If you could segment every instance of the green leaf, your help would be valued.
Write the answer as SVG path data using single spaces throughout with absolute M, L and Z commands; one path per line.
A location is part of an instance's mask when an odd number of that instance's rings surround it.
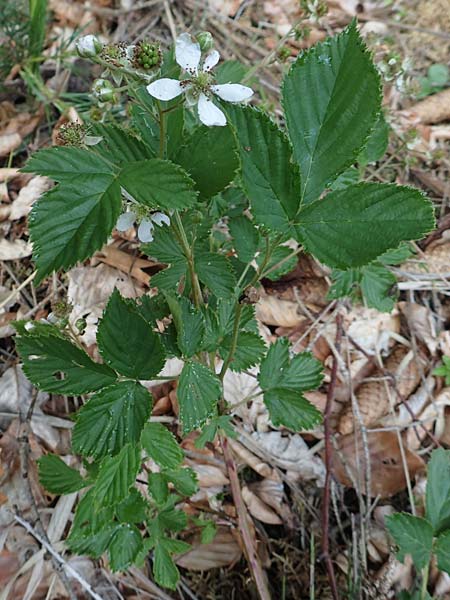
M 38 460 L 39 472 L 39 479 L 44 488 L 50 492 L 56 494 L 67 494 L 78 491 L 87 485 L 87 482 L 83 479 L 78 471 L 70 467 L 57 455 L 45 455 Z
M 123 523 L 140 523 L 146 520 L 147 516 L 148 504 L 147 502 L 136 488 L 131 488 L 129 495 L 115 508 L 116 515 L 119 521 Z
M 221 384 L 218 378 L 204 365 L 194 362 L 186 362 L 180 375 L 177 390 L 177 396 L 180 408 L 180 419 L 184 434 L 203 426 L 207 420 L 215 414 L 217 409 L 217 403 L 221 394 Z
M 298 230 L 308 251 L 325 264 L 342 269 L 362 266 L 372 261 L 388 249 L 397 247 L 401 241 L 419 239 L 434 228 L 434 217 L 432 204 L 416 189 L 389 184 L 361 183 L 327 195 L 325 199 L 317 201 L 305 207 L 299 215 L 300 224 Z
M 177 510 L 172 508 L 168 508 L 161 511 L 153 522 L 156 526 L 157 529 L 168 529 L 172 531 L 181 531 L 186 529 L 188 521 L 186 513 L 182 510 Z M 169 500 L 169 504 L 175 498 L 173 495 Z
M 163 545 L 170 553 L 179 554 L 187 552 L 191 549 L 191 545 L 181 540 L 166 537 L 162 537 L 158 542 Z
M 228 116 L 234 127 L 238 143 L 242 169 L 242 180 L 245 191 L 250 201 L 252 213 L 256 223 L 260 224 L 271 230 L 287 233 L 298 211 L 300 204 L 300 178 L 298 170 L 291 162 L 291 149 L 288 141 L 279 128 L 263 113 L 255 108 L 239 106 L 227 105 L 226 109 Z
M 95 122 L 90 125 L 89 134 L 95 136 L 101 136 L 102 140 L 94 146 L 95 154 L 99 154 L 108 161 L 112 161 L 116 165 L 120 166 L 126 163 L 134 162 L 153 157 L 152 153 L 147 145 L 130 133 L 121 128 L 114 125 Z
M 126 444 L 117 456 L 104 458 L 101 464 L 97 480 L 94 487 L 95 492 L 94 501 L 97 506 L 111 506 L 119 503 L 127 497 L 130 488 L 136 478 L 140 463 L 139 456 L 139 448 L 130 444 Z
M 245 76 L 249 70 L 247 66 L 236 60 L 227 60 L 218 65 L 215 69 L 215 75 L 217 84 L 234 83 L 240 83 Z
M 100 352 L 106 363 L 123 375 L 136 379 L 150 379 L 161 371 L 165 362 L 165 355 L 163 346 L 158 336 L 139 313 L 134 302 L 123 298 L 116 288 L 109 300 L 106 308 L 98 326 L 97 341 Z
M 432 452 L 431 458 L 428 464 L 428 476 L 426 492 L 426 517 L 432 525 L 435 535 L 443 530 L 450 528 L 450 450 L 446 450 L 439 448 Z
M 273 424 L 277 426 L 284 425 L 288 428 L 298 430 L 311 428 L 321 421 L 321 414 L 302 394 L 302 392 L 317 388 L 322 380 L 322 365 L 308 353 L 301 353 L 290 359 L 289 354 L 289 341 L 280 337 L 270 348 L 266 356 L 261 363 L 258 379 L 264 394 L 264 401 L 268 409 Z
M 384 117 L 383 113 L 380 113 L 373 129 L 363 149 L 358 157 L 358 163 L 363 166 L 380 160 L 386 152 L 388 146 L 390 129 Z
M 260 238 L 258 230 L 252 222 L 246 216 L 239 216 L 229 220 L 229 225 L 228 223 L 233 242 L 233 246 L 237 254 L 240 261 L 244 263 L 248 263 L 252 261 L 258 249 Z
M 200 193 L 200 198 L 210 198 L 224 189 L 233 179 L 238 166 L 238 158 L 236 153 L 234 137 L 229 127 L 211 127 L 201 126 L 195 130 L 182 147 L 176 156 L 175 161 L 183 167 L 190 175 L 195 182 L 196 188 Z
M 283 81 L 282 96 L 288 131 L 294 150 L 294 156 L 299 164 L 302 178 L 302 199 L 305 204 L 316 200 L 333 179 L 353 163 L 364 145 L 377 117 L 381 104 L 380 83 L 378 73 L 362 40 L 354 22 L 339 35 L 318 44 L 300 55 Z
M 143 546 L 142 537 L 136 526 L 129 524 L 118 525 L 108 547 L 110 559 L 110 565 L 113 572 L 118 571 L 122 571 L 128 568 L 134 561 Z
M 154 553 L 153 572 L 156 582 L 160 585 L 175 590 L 180 577 L 178 569 L 166 548 L 160 543 L 156 545 Z
M 26 330 L 24 322 L 17 322 L 15 326 L 19 334 L 16 338 L 16 345 L 23 362 L 23 368 L 26 375 L 38 388 L 50 392 L 54 392 L 68 395 L 83 394 L 97 390 L 114 382 L 117 376 L 108 366 L 94 362 L 85 352 L 65 338 L 55 327 L 38 323 L 32 323 L 32 329 Z
M 183 461 L 184 454 L 173 435 L 165 426 L 160 423 L 147 423 L 142 433 L 141 444 L 151 458 L 163 468 L 172 469 L 176 469 Z
M 428 69 L 428 77 L 431 81 L 433 85 L 438 86 L 445 86 L 448 81 L 450 76 L 449 69 L 447 65 L 438 63 L 431 65 Z
M 437 565 L 439 570 L 444 571 L 450 575 L 450 530 L 447 530 L 438 536 L 435 545 L 434 550 L 437 560 Z
M 296 267 L 298 260 L 297 255 L 293 254 L 293 249 L 286 246 L 277 246 L 274 250 L 271 255 L 270 259 L 264 270 L 263 276 L 268 278 L 274 282 L 287 273 L 291 271 Z M 260 254 L 257 259 L 257 262 L 261 267 L 264 255 Z
M 162 506 L 166 501 L 168 497 L 169 493 L 168 485 L 166 476 L 162 473 L 155 473 L 157 472 L 148 474 L 148 489 L 157 505 Z
M 331 191 L 335 191 L 344 189 L 354 184 L 358 183 L 360 178 L 360 173 L 358 168 L 351 166 L 344 171 L 333 181 L 329 187 Z
M 417 517 L 407 513 L 399 513 L 387 517 L 386 522 L 387 528 L 394 539 L 398 547 L 397 557 L 400 561 L 404 560 L 406 554 L 410 554 L 417 569 L 421 569 L 429 563 L 431 556 L 433 541 L 433 530 L 431 525 L 426 519 Z
M 220 254 L 204 251 L 196 251 L 194 258 L 195 268 L 201 282 L 212 291 L 217 298 L 228 298 L 233 294 L 236 283 L 235 277 L 230 264 L 226 257 Z
M 203 315 L 200 310 L 196 309 L 186 297 L 176 297 L 167 294 L 166 299 L 171 311 L 177 332 L 177 340 L 178 346 L 183 355 L 187 357 L 191 357 L 200 350 L 203 337 L 205 330 L 205 324 Z
M 362 267 L 361 290 L 363 295 L 369 307 L 375 308 L 382 312 L 390 312 L 394 308 L 395 302 L 395 297 L 390 296 L 389 293 L 392 287 L 396 282 L 396 278 L 387 268 L 379 264 L 375 263 Z
M 221 415 L 213 418 L 206 424 L 201 433 L 194 442 L 195 448 L 204 448 L 207 442 L 213 443 L 219 430 L 223 431 L 227 437 L 234 438 L 238 437 L 231 423 L 231 416 L 227 415 Z
M 247 369 L 259 363 L 266 350 L 266 346 L 264 340 L 257 334 L 250 332 L 240 331 L 238 335 L 237 346 L 233 355 L 233 358 L 230 364 L 230 369 L 239 372 Z M 221 344 L 219 351 L 221 357 L 225 360 L 231 348 L 232 340 L 232 336 L 230 335 L 225 337 Z
M 154 241 L 141 247 L 142 251 L 149 256 L 171 266 L 151 277 L 151 285 L 157 287 L 162 291 L 167 291 L 171 293 L 176 289 L 181 280 L 186 276 L 187 270 L 187 262 L 181 247 L 176 240 L 172 231 L 167 228 L 156 228 L 154 231 Z
M 160 208 L 164 210 L 177 209 L 183 209 L 191 207 L 196 203 L 197 195 L 193 188 L 193 181 L 181 167 L 167 160 L 156 159 L 143 160 L 125 165 L 120 173 L 119 182 L 136 201 L 152 209 Z
M 139 441 L 143 427 L 150 415 L 152 406 L 152 396 L 140 383 L 131 381 L 123 381 L 99 391 L 85 404 L 77 414 L 72 436 L 72 445 L 75 452 L 85 456 L 103 457 L 108 454 L 118 454 L 124 445 L 129 444 L 136 445 Z
M 29 218 L 31 239 L 34 245 L 33 256 L 37 266 L 37 278 L 38 282 L 55 270 L 68 268 L 90 256 L 103 246 L 116 223 L 121 210 L 121 196 L 120 187 L 110 166 L 105 160 L 89 151 L 72 147 L 56 147 L 43 150 L 33 156 L 22 170 L 50 177 L 60 183 L 35 203 Z
M 178 492 L 182 495 L 189 497 L 193 495 L 198 489 L 196 472 L 189 468 L 180 468 L 180 469 L 165 471 L 164 473 L 167 479 L 172 482 Z

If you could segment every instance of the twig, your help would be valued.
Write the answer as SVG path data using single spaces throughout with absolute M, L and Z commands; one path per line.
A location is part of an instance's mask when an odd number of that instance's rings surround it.
M 339 600 L 339 598 L 334 567 L 329 551 L 329 523 L 331 479 L 332 442 L 331 421 L 330 423 L 335 391 L 337 381 L 338 359 L 334 354 L 331 376 L 324 415 L 325 460 L 326 473 L 322 505 L 322 553 L 326 567 L 333 600 Z M 340 350 L 342 335 L 343 323 L 342 314 L 338 311 L 336 317 L 336 330 L 335 347 L 338 354 Z
M 231 490 L 239 521 L 240 532 L 242 536 L 246 557 L 261 600 L 270 600 L 271 596 L 268 588 L 266 576 L 263 569 L 257 554 L 255 540 L 249 526 L 250 520 L 246 506 L 242 497 L 239 479 L 235 462 L 230 448 L 226 436 L 221 436 L 220 439 L 230 482 Z
M 93 590 L 88 582 L 83 579 L 80 574 L 67 563 L 64 559 L 50 544 L 46 535 L 45 537 L 37 532 L 28 522 L 15 514 L 14 519 L 26 529 L 52 556 L 53 560 L 58 564 L 58 567 L 63 567 L 67 573 L 68 573 L 79 582 L 82 587 L 90 596 L 96 600 L 105 600 Z M 70 598 L 76 600 L 76 597 L 71 590 L 67 590 L 70 594 Z M 58 573 L 60 577 L 64 571 L 58 568 Z
M 24 287 L 25 287 L 33 280 L 37 273 L 37 271 L 35 271 L 26 279 L 5 298 L 0 304 L 0 309 L 7 305 L 10 301 L 16 297 Z

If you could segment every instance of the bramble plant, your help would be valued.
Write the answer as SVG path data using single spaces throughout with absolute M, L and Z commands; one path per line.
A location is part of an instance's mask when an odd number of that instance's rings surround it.
M 247 519 L 227 438 L 234 434 L 231 410 L 223 396 L 223 382 L 228 370 L 239 372 L 258 366 L 257 380 L 273 426 L 299 430 L 319 425 L 322 415 L 302 394 L 322 384 L 322 365 L 307 352 L 291 356 L 287 340 L 280 339 L 268 348 L 258 332 L 253 305 L 261 278 L 275 278 L 291 269 L 302 249 L 340 273 L 359 273 L 370 279 L 370 271 L 396 260 L 404 242 L 421 238 L 434 228 L 433 206 L 418 190 L 398 185 L 355 182 L 354 164 L 363 164 L 379 133 L 381 93 L 378 73 L 353 21 L 347 30 L 299 55 L 285 77 L 281 89 L 284 129 L 260 109 L 239 103 L 252 97 L 252 89 L 240 82 L 245 74 L 233 60 L 221 64 L 210 34 L 180 35 L 173 51 L 163 55 L 155 44 L 101 46 L 92 35 L 79 40 L 79 54 L 105 67 L 103 75 L 94 85 L 94 94 L 104 114 L 125 92 L 130 100 L 129 118 L 124 127 L 98 122 L 64 135 L 65 145 L 41 150 L 31 157 L 22 171 L 48 176 L 58 183 L 35 204 L 29 221 L 38 281 L 89 257 L 106 243 L 114 227 L 125 230 L 137 223 L 142 252 L 168 266 L 151 278 L 158 294 L 128 301 L 115 290 L 98 325 L 97 342 L 103 363 L 91 359 L 66 321 L 17 323 L 17 344 L 27 376 L 38 388 L 58 394 L 90 396 L 76 415 L 72 438 L 73 453 L 82 456 L 82 472 L 67 466 L 60 457 L 49 455 L 40 460 L 40 480 L 49 491 L 59 495 L 84 490 L 67 542 L 73 551 L 98 557 L 107 551 L 113 570 L 122 570 L 151 556 L 155 580 L 172 589 L 180 577 L 172 556 L 186 551 L 190 545 L 175 536 L 192 527 L 202 527 L 205 541 L 214 536 L 214 523 L 202 517 L 192 519 L 180 507 L 197 489 L 194 471 L 183 467 L 183 451 L 168 427 L 151 419 L 152 396 L 141 381 L 164 379 L 166 360 L 176 357 L 184 364 L 177 378 L 180 436 L 199 431 L 198 446 L 220 438 L 249 564 L 261 595 L 267 597 L 251 544 Z
M 428 466 L 428 473 L 425 502 L 425 517 L 420 517 L 407 513 L 398 513 L 387 517 L 387 527 L 398 547 L 397 557 L 403 562 L 405 555 L 410 555 L 416 568 L 421 574 L 421 588 L 411 594 L 403 591 L 402 600 L 432 600 L 427 590 L 431 557 L 435 557 L 438 569 L 450 574 L 450 451 L 441 448 L 433 451 Z

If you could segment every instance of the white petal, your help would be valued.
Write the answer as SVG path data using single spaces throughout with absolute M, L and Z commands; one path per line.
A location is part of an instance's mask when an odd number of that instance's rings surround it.
M 226 101 L 233 102 L 240 102 L 249 99 L 253 94 L 253 90 L 249 87 L 238 84 L 223 84 L 221 85 L 217 85 L 211 86 L 211 91 L 222 99 Z
M 216 50 L 212 50 L 206 57 L 204 61 L 202 70 L 205 72 L 206 71 L 210 71 L 219 62 L 220 56 L 219 52 Z
M 175 54 L 176 62 L 185 70 L 191 73 L 197 73 L 201 55 L 201 51 L 200 46 L 197 42 L 193 42 L 189 33 L 183 33 L 177 38 L 175 48 Z
M 153 236 L 152 234 L 154 227 L 153 223 L 148 219 L 143 219 L 139 226 L 138 231 L 138 238 L 141 242 L 145 242 L 145 243 L 153 241 Z
M 160 212 L 155 212 L 151 217 L 151 219 L 156 225 L 161 226 L 164 224 L 168 226 L 170 225 L 170 220 L 169 216 L 165 214 Z
M 160 100 L 167 101 L 172 99 L 178 96 L 184 92 L 184 88 L 178 80 L 171 79 L 167 78 L 163 78 L 153 82 L 147 86 L 147 92 L 152 96 Z
M 120 215 L 117 221 L 116 225 L 116 229 L 119 231 L 126 231 L 132 226 L 136 219 L 136 215 L 134 212 L 130 211 L 129 212 L 125 212 Z
M 204 125 L 209 126 L 226 126 L 226 118 L 224 113 L 210 100 L 204 94 L 200 94 L 198 105 L 198 112 L 200 120 Z

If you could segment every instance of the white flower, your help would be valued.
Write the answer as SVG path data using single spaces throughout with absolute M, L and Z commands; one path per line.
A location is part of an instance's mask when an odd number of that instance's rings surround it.
M 239 102 L 249 99 L 253 94 L 253 90 L 247 86 L 232 83 L 217 85 L 213 84 L 214 78 L 211 71 L 217 64 L 220 58 L 219 53 L 215 50 L 210 51 L 206 56 L 200 70 L 201 50 L 199 43 L 193 41 L 189 34 L 185 33 L 176 38 L 175 55 L 176 61 L 189 76 L 188 78 L 180 81 L 167 78 L 156 80 L 147 86 L 148 93 L 159 100 L 169 101 L 185 92 L 187 104 L 192 105 L 197 104 L 200 121 L 207 126 L 226 126 L 226 116 L 211 100 L 212 95 L 216 95 L 223 100 L 231 102 Z
M 160 226 L 165 225 L 170 225 L 170 217 L 160 212 L 152 213 L 149 218 L 143 218 L 139 225 L 137 234 L 140 241 L 146 243 L 153 241 L 153 235 L 154 225 Z M 116 229 L 122 232 L 127 230 L 134 225 L 137 219 L 136 213 L 132 211 L 128 211 L 121 214 L 118 219 L 116 225 Z

